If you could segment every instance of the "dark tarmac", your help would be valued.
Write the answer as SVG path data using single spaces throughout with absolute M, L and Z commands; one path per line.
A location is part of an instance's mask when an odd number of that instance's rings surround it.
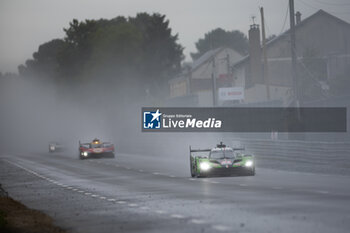
M 321 233 L 350 232 L 350 176 L 286 171 L 262 168 L 257 163 L 256 176 L 252 177 L 235 176 L 237 177 L 190 178 L 188 161 L 155 157 L 143 155 L 117 154 L 115 159 L 97 159 L 79 160 L 77 156 L 67 153 L 55 154 L 27 154 L 19 155 L 0 155 L 0 182 L 13 198 L 32 208 L 45 212 L 55 220 L 55 224 L 71 232 L 161 232 L 278 232 Z

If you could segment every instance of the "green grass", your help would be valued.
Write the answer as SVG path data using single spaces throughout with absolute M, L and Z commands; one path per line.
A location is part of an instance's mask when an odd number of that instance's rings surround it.
M 0 229 L 4 229 L 7 224 L 7 222 L 5 218 L 6 214 L 5 216 L 5 213 L 0 210 Z

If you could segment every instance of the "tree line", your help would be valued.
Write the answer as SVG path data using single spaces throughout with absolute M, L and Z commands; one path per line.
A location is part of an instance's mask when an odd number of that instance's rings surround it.
M 110 20 L 103 19 L 79 21 L 75 19 L 69 23 L 69 27 L 64 29 L 65 35 L 64 39 L 55 39 L 40 45 L 38 51 L 33 54 L 33 58 L 26 61 L 25 65 L 20 65 L 18 69 L 21 76 L 41 78 L 47 80 L 49 79 L 62 86 L 78 86 L 85 83 L 93 82 L 122 89 L 129 85 L 135 87 L 138 92 L 149 92 L 161 94 L 162 89 L 170 78 L 180 70 L 183 53 L 183 48 L 178 42 L 178 34 L 173 35 L 168 21 L 163 14 L 154 14 L 140 13 L 133 17 L 117 17 Z
M 77 86 L 87 83 L 93 83 L 113 87 L 117 90 L 131 89 L 140 94 L 146 95 L 150 93 L 155 96 L 165 96 L 168 92 L 168 81 L 181 71 L 181 63 L 184 58 L 183 47 L 178 41 L 178 34 L 173 34 L 165 15 L 157 14 L 140 13 L 133 17 L 125 17 L 119 16 L 110 20 L 104 19 L 79 21 L 75 19 L 69 23 L 69 27 L 64 29 L 65 35 L 64 39 L 54 39 L 39 46 L 33 57 L 18 67 L 19 75 L 53 82 L 59 86 Z M 197 52 L 190 55 L 196 59 L 208 50 L 224 46 L 230 47 L 243 54 L 247 53 L 248 42 L 246 36 L 240 31 L 226 31 L 219 28 L 209 32 L 196 43 Z
M 58 87 L 75 89 L 73 88 L 88 84 L 93 87 L 100 86 L 101 89 L 106 88 L 124 95 L 137 95 L 143 98 L 150 95 L 164 98 L 168 93 L 168 81 L 181 72 L 181 64 L 184 59 L 183 52 L 184 48 L 179 42 L 178 34 L 173 34 L 165 15 L 159 14 L 138 13 L 135 17 L 127 17 L 119 16 L 110 20 L 106 19 L 80 21 L 73 19 L 67 28 L 64 28 L 65 35 L 63 39 L 54 39 L 39 46 L 33 57 L 18 67 L 20 76 L 27 78 L 33 78 L 54 83 Z M 221 47 L 229 47 L 244 55 L 248 55 L 248 40 L 245 34 L 237 30 L 228 31 L 221 28 L 217 28 L 206 33 L 203 38 L 199 38 L 195 44 L 197 51 L 190 54 L 193 60 L 197 59 L 209 50 Z M 314 90 L 310 92 L 311 96 L 302 96 L 306 99 L 322 96 L 322 91 L 314 81 L 303 77 L 303 88 L 312 86 Z M 329 83 L 333 94 L 339 94 L 338 89 L 343 93 L 348 91 L 343 88 L 348 79 L 344 78 L 343 82 L 336 80 Z M 319 70 L 311 59 L 306 65 L 309 70 Z M 11 76 L 11 74 L 0 74 L 0 77 Z M 274 39 L 274 35 L 268 39 Z M 318 73 L 313 76 L 319 77 Z

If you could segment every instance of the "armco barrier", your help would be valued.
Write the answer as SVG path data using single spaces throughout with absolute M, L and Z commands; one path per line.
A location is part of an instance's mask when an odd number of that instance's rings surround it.
M 350 142 L 325 142 L 305 141 L 283 140 L 273 140 L 251 139 L 235 139 L 232 141 L 238 142 L 246 148 L 246 150 L 251 152 L 256 156 L 258 160 L 268 160 L 273 161 L 275 160 L 286 163 L 303 164 L 307 164 L 312 168 L 313 166 L 322 165 L 323 167 L 327 167 L 327 170 L 332 169 L 339 169 L 346 173 L 350 173 Z

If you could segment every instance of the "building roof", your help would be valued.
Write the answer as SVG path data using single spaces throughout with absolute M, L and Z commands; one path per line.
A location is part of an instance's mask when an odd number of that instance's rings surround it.
M 350 24 L 347 22 L 341 19 L 336 17 L 337 16 L 332 15 L 327 12 L 323 10 L 319 10 L 314 14 L 308 17 L 303 20 L 298 24 L 294 25 L 296 30 L 304 25 L 310 21 L 314 18 L 320 16 L 325 16 L 337 21 L 339 23 L 347 26 L 350 27 Z M 277 42 L 283 39 L 287 36 L 289 36 L 290 30 L 289 28 L 288 30 L 271 40 L 272 41 L 267 42 L 266 47 L 268 48 L 272 46 Z M 240 60 L 233 64 L 234 67 L 243 64 L 248 61 L 249 61 L 249 55 L 247 55 Z
M 211 58 L 223 50 L 225 48 L 220 47 L 220 48 L 213 49 L 208 51 L 201 56 L 193 62 L 192 67 L 192 71 L 195 70 L 203 64 L 210 60 Z

